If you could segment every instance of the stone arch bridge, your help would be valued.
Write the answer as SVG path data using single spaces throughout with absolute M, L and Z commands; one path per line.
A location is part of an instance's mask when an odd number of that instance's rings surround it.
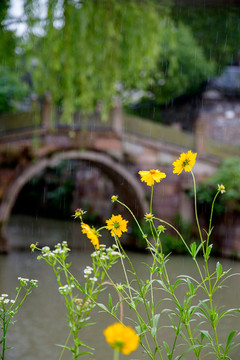
M 169 220 L 177 213 L 188 219 L 192 217 L 192 208 L 182 190 L 189 186 L 189 178 L 184 174 L 178 176 L 172 174 L 172 163 L 181 153 L 190 149 L 198 152 L 197 163 L 194 170 L 196 177 L 200 180 L 214 172 L 220 161 L 219 150 L 223 146 L 219 144 L 207 144 L 201 130 L 201 124 L 197 126 L 194 134 L 186 133 L 177 128 L 165 126 L 138 118 L 122 114 L 119 109 L 115 109 L 108 121 L 102 122 L 97 116 L 89 118 L 87 122 L 81 119 L 70 126 L 56 124 L 52 125 L 43 116 L 40 122 L 36 122 L 35 116 L 19 114 L 12 117 L 0 118 L 0 252 L 8 252 L 9 248 L 8 240 L 5 233 L 5 228 L 15 202 L 23 186 L 44 168 L 57 166 L 62 159 L 77 159 L 81 161 L 87 161 L 99 168 L 110 177 L 114 183 L 121 200 L 131 206 L 137 217 L 141 218 L 148 210 L 148 205 L 146 201 L 146 194 L 149 190 L 146 185 L 139 181 L 138 170 L 148 170 L 152 168 L 158 168 L 167 173 L 167 178 L 156 188 L 154 208 L 157 216 Z

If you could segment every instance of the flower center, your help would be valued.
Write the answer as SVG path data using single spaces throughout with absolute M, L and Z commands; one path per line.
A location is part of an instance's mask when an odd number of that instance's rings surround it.
M 150 171 L 151 176 L 152 175 L 156 173 L 157 172 L 153 169 L 151 170 Z
M 116 339 L 114 343 L 114 348 L 120 351 L 121 351 L 122 347 L 123 347 L 124 343 L 122 340 Z
M 115 223 L 113 225 L 115 229 L 118 229 L 120 226 L 121 225 L 117 222 L 113 222 Z
M 185 167 L 189 165 L 189 159 L 186 159 L 183 163 L 183 167 Z

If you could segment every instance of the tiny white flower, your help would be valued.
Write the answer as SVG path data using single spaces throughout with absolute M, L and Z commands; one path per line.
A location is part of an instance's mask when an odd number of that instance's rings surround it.
M 98 255 L 98 251 L 97 253 L 96 251 L 91 254 L 92 257 L 96 257 Z
M 120 255 L 122 254 L 116 251 L 112 251 L 112 255 L 118 256 L 122 256 Z
M 225 187 L 225 186 L 221 184 L 220 186 L 218 183 L 218 191 L 222 192 L 220 193 L 222 194 L 226 192 Z
M 48 246 L 44 246 L 42 249 L 42 251 L 47 252 L 45 251 L 50 251 L 50 248 Z
M 8 294 L 1 294 L 1 297 L 5 298 L 8 297 Z
M 93 278 L 89 278 L 90 280 L 96 282 L 98 279 L 95 277 L 91 277 Z
M 89 275 L 93 272 L 89 269 L 84 269 L 84 273 L 85 275 Z

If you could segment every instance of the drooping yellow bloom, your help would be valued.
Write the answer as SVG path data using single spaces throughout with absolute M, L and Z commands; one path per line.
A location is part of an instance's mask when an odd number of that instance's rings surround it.
M 82 222 L 81 225 L 83 235 L 84 233 L 90 239 L 92 244 L 98 249 L 99 249 L 99 244 L 98 233 L 94 228 L 90 228 L 90 226 Z
M 114 349 L 119 351 L 126 355 L 130 354 L 131 352 L 136 350 L 138 346 L 139 342 L 139 337 L 135 331 L 135 330 L 130 327 L 131 326 L 126 326 L 120 323 L 113 323 L 115 324 L 111 325 L 104 330 L 104 335 L 108 344 Z
M 192 153 L 192 151 L 190 150 L 186 153 L 182 153 L 179 158 L 172 164 L 174 167 L 173 173 L 176 173 L 178 176 L 184 169 L 185 171 L 186 172 L 190 172 L 195 163 L 196 159 L 197 153 Z
M 146 182 L 148 186 L 152 186 L 156 180 L 157 183 L 158 182 L 162 181 L 160 180 L 166 177 L 166 174 L 162 172 L 161 173 L 158 169 L 156 170 L 152 169 L 148 171 L 139 171 L 140 177 L 141 175 L 141 180 L 142 182 Z
M 123 232 L 127 232 L 127 225 L 128 221 L 123 219 L 121 215 L 112 215 L 112 216 L 110 219 L 106 220 L 107 226 L 106 228 L 111 231 L 111 234 L 114 238 L 114 235 L 121 237 L 121 236 Z

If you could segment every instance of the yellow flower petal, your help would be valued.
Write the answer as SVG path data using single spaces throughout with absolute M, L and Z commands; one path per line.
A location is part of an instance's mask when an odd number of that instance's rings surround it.
M 148 186 L 150 186 L 154 185 L 154 181 L 158 182 L 162 181 L 160 180 L 166 177 L 166 174 L 162 172 L 161 172 L 157 169 L 158 170 L 152 169 L 148 171 L 139 171 L 139 175 L 141 176 L 141 180 L 142 182 L 146 182 Z
M 127 232 L 127 225 L 128 221 L 123 219 L 121 215 L 112 215 L 112 216 L 110 219 L 106 220 L 107 226 L 106 228 L 111 231 L 111 235 L 114 237 L 115 236 L 121 237 L 121 236 L 123 232 Z
M 92 244 L 98 249 L 99 249 L 99 243 L 98 234 L 96 230 L 92 228 L 90 228 L 90 226 L 82 222 L 81 225 L 83 235 L 84 233 L 90 239 Z
M 130 354 L 131 352 L 136 350 L 138 346 L 139 342 L 139 337 L 135 331 L 135 330 L 130 327 L 131 326 L 126 326 L 120 323 L 115 323 L 104 330 L 104 335 L 106 340 L 110 346 L 126 355 Z
M 172 164 L 174 167 L 173 173 L 176 173 L 178 176 L 184 169 L 185 171 L 186 172 L 190 172 L 195 164 L 197 153 L 192 153 L 192 151 L 190 150 L 186 153 L 182 153 L 179 158 Z

